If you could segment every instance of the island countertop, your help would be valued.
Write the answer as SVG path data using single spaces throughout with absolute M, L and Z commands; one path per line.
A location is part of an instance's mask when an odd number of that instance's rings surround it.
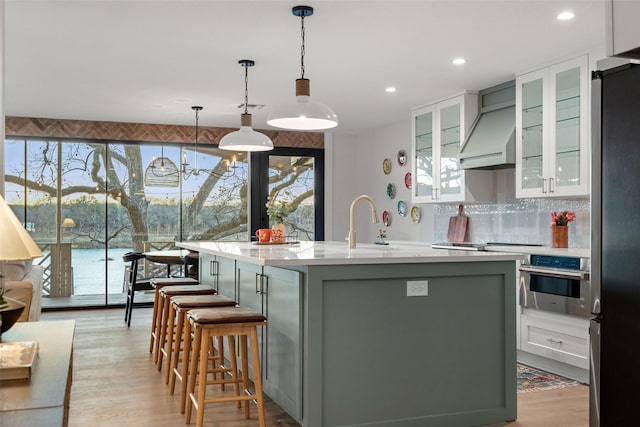
M 338 265 L 361 264 L 398 264 L 460 262 L 507 261 L 522 258 L 517 254 L 511 253 L 462 251 L 435 249 L 425 246 L 406 245 L 398 244 L 382 245 L 358 243 L 356 249 L 348 249 L 348 242 L 330 241 L 305 241 L 293 244 L 266 245 L 255 242 L 200 241 L 182 241 L 175 244 L 180 247 L 212 255 L 223 256 L 263 266 L 277 266 L 281 267 L 303 265 Z

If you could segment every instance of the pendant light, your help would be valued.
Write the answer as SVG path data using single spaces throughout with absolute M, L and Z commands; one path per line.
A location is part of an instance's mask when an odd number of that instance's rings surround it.
M 241 151 L 268 151 L 274 148 L 272 141 L 268 136 L 262 133 L 254 131 L 251 126 L 252 124 L 252 118 L 248 111 L 248 68 L 255 65 L 255 61 L 243 59 L 237 62 L 244 68 L 245 74 L 245 89 L 244 112 L 241 116 L 241 126 L 239 130 L 226 134 L 221 140 L 219 144 L 219 149 Z
M 302 40 L 301 49 L 301 78 L 296 80 L 296 101 L 293 103 L 274 108 L 271 110 L 267 120 L 267 124 L 279 128 L 295 130 L 317 130 L 333 128 L 338 125 L 338 121 L 336 113 L 326 105 L 316 102 L 310 101 L 310 81 L 304 77 L 305 68 L 304 64 L 305 48 L 305 35 L 304 18 L 313 15 L 313 8 L 308 6 L 297 6 L 292 8 L 293 15 L 301 18 L 301 36 Z

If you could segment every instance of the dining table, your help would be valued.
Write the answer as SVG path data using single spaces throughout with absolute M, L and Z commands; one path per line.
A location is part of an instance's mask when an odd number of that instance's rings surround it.
M 193 257 L 198 258 L 198 253 L 196 252 L 184 249 L 179 249 L 175 250 L 148 251 L 144 253 L 146 260 L 152 262 L 160 264 L 165 264 L 167 267 L 167 277 L 171 277 L 171 268 L 176 265 L 180 266 L 180 273 L 185 265 L 184 257 Z

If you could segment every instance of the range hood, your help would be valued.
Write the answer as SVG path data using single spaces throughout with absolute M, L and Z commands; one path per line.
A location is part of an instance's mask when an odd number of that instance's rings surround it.
M 511 168 L 515 166 L 515 81 L 510 81 L 479 92 L 480 113 L 473 124 L 459 151 L 458 158 L 461 169 L 496 169 Z

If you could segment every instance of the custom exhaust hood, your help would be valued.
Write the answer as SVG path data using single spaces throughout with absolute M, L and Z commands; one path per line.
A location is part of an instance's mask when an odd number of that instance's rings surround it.
M 515 81 L 510 81 L 479 92 L 480 113 L 474 122 L 459 151 L 458 158 L 461 169 L 499 169 L 515 167 Z

